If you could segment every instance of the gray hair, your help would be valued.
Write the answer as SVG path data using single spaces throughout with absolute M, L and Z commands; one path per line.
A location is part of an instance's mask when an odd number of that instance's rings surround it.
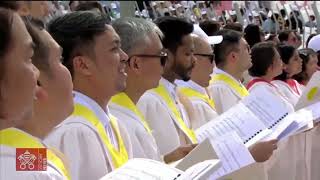
M 154 32 L 159 35 L 160 39 L 164 38 L 163 37 L 163 34 L 159 28 L 158 29 L 157 25 L 150 21 L 144 19 L 138 18 L 128 17 L 124 17 L 126 18 L 121 18 L 114 21 L 112 24 L 113 27 L 120 37 L 122 42 L 121 44 L 123 51 L 130 55 L 131 52 L 136 48 L 144 48 L 141 45 L 149 34 Z

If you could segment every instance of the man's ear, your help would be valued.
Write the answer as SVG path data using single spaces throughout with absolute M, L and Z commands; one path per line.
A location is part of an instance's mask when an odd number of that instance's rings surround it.
M 142 64 L 140 63 L 142 63 L 139 57 L 134 56 L 130 58 L 128 69 L 129 69 L 137 74 L 140 74 L 141 72 Z
M 227 57 L 227 58 L 233 65 L 237 60 L 237 58 L 238 54 L 232 51 L 232 53 L 231 51 Z
M 44 100 L 48 99 L 48 94 L 44 87 L 43 88 L 42 84 L 40 80 L 37 81 L 37 86 L 35 96 L 35 100 Z
M 72 61 L 73 65 L 73 71 L 83 75 L 86 76 L 88 76 L 92 74 L 92 69 L 94 65 L 94 62 L 93 64 L 92 60 L 85 56 L 77 56 L 75 57 L 74 57 Z

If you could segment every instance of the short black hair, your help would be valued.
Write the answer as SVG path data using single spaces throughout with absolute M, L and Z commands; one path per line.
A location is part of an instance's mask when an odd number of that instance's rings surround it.
M 242 33 L 243 31 L 243 27 L 240 23 L 236 22 L 232 22 L 234 23 L 229 23 L 224 26 L 223 28 L 226 29 L 237 31 Z
M 218 32 L 217 35 L 222 35 L 223 37 L 223 39 L 221 43 L 217 44 L 214 46 L 215 58 L 215 63 L 216 61 L 217 66 L 223 66 L 226 60 L 226 57 L 239 46 L 240 41 L 242 37 L 242 35 L 240 32 L 232 30 L 227 29 L 223 29 Z
M 0 7 L 7 9 L 12 9 L 10 10 L 16 11 L 18 10 L 20 6 L 18 1 L 0 1 Z
M 95 1 L 91 1 L 93 2 L 87 2 L 81 3 L 76 7 L 75 11 L 85 11 L 92 10 L 96 8 L 99 9 L 100 13 L 101 13 L 105 14 L 104 10 L 102 6 L 99 2 Z
M 201 22 L 200 21 L 199 25 L 204 32 L 209 36 L 213 36 L 217 34 L 216 33 L 220 30 L 220 23 L 216 21 L 210 20 L 205 20 Z
M 1 23 L 0 30 L 0 59 L 2 59 L 7 53 L 12 42 L 11 43 L 13 35 L 12 32 L 12 28 L 14 15 L 14 11 L 13 11 L 10 9 L 0 8 L 0 25 Z
M 282 61 L 284 64 L 288 64 L 291 57 L 293 56 L 296 49 L 295 47 L 289 45 L 283 44 L 281 44 L 277 46 L 277 49 L 281 57 Z M 284 81 L 288 78 L 288 73 L 284 70 L 283 69 L 283 73 L 275 78 L 276 79 Z
M 51 76 L 50 66 L 49 59 L 50 48 L 48 44 L 46 39 L 40 34 L 40 31 L 45 31 L 45 30 L 42 25 L 38 23 L 42 21 L 37 21 L 36 19 L 32 19 L 25 17 L 23 17 L 26 27 L 32 39 L 35 46 L 34 47 L 34 53 L 32 57 L 32 63 L 42 72 L 40 73 L 44 72 L 47 75 Z
M 182 18 L 175 17 L 169 16 L 164 16 L 166 17 L 161 17 L 155 20 L 155 23 L 160 29 L 163 33 L 164 34 L 164 38 L 162 40 L 163 46 L 169 50 L 173 53 L 175 53 L 177 49 L 182 43 L 182 41 L 183 37 L 192 33 L 194 28 L 192 23 L 188 22 L 186 19 Z
M 300 73 L 293 76 L 294 79 L 301 83 L 309 78 L 306 72 L 306 67 L 310 59 L 311 54 L 312 55 L 316 55 L 317 57 L 317 54 L 313 49 L 309 48 L 305 48 L 303 49 L 299 49 L 298 51 L 299 55 L 302 60 L 302 71 Z
M 248 69 L 249 73 L 251 76 L 260 77 L 266 75 L 268 68 L 273 64 L 275 55 L 277 50 L 273 42 L 261 42 L 254 45 L 251 50 L 251 54 L 252 64 L 251 68 Z
M 86 55 L 94 56 L 93 52 L 95 37 L 101 34 L 107 30 L 106 24 L 110 23 L 109 22 L 106 16 L 102 15 L 101 13 L 90 11 L 76 11 L 56 18 L 49 22 L 48 30 L 51 35 L 56 41 L 63 49 L 62 57 L 64 58 L 63 63 L 69 70 L 73 77 L 73 61 L 72 61 L 74 57 L 86 53 Z
M 281 31 L 278 36 L 278 38 L 280 41 L 281 42 L 287 41 L 289 37 L 290 33 L 295 32 L 291 30 L 283 30 L 285 31 Z
M 251 48 L 257 43 L 261 42 L 260 36 L 261 36 L 263 32 L 260 29 L 258 25 L 252 24 L 250 24 L 245 28 L 244 32 L 244 34 L 245 32 L 244 37 Z

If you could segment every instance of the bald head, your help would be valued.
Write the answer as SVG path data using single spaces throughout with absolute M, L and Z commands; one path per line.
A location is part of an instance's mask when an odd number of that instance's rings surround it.
M 192 34 L 192 36 L 194 40 L 195 54 L 205 54 L 212 53 L 212 49 L 210 45 L 206 40 L 206 39 L 203 38 L 195 34 Z
M 192 80 L 198 84 L 203 87 L 207 87 L 209 84 L 210 78 L 210 74 L 212 73 L 214 66 L 214 62 L 212 62 L 213 50 L 207 40 L 197 35 L 193 34 L 192 36 L 194 41 L 194 45 L 195 49 L 194 54 L 197 59 L 197 62 L 192 72 L 191 76 L 191 80 Z

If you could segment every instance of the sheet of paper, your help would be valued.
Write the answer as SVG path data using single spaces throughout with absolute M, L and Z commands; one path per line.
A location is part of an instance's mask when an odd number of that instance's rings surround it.
M 244 104 L 239 103 L 218 117 L 213 121 L 207 123 L 201 127 L 196 130 L 197 137 L 200 142 L 205 139 L 209 137 L 213 138 L 217 138 L 230 132 L 235 131 L 239 136 L 243 143 L 245 143 L 248 147 L 257 142 L 267 135 L 271 133 L 271 129 L 270 131 Z
M 195 165 L 186 170 L 182 175 L 177 178 L 177 180 L 191 180 L 189 179 L 195 180 L 199 180 L 208 179 L 210 176 L 212 174 L 219 169 L 221 165 L 221 161 L 216 159 L 212 159 L 214 160 L 206 160 Z
M 216 154 L 208 138 L 198 144 L 190 153 L 181 160 L 178 161 L 171 164 L 169 165 L 172 166 L 183 171 L 185 171 L 192 166 L 200 162 L 202 162 L 206 160 L 214 159 L 218 159 Z
M 242 143 L 242 141 L 236 132 L 230 132 L 222 136 L 221 136 L 217 138 L 212 138 L 210 139 L 213 146 L 221 162 L 221 167 L 215 172 L 210 176 L 210 179 L 216 179 L 227 174 L 231 173 L 244 167 L 255 162 L 249 151 L 246 146 Z
M 285 101 L 275 94 L 262 87 L 259 88 L 259 87 L 250 93 L 250 95 L 245 98 L 241 101 L 241 103 L 245 104 L 269 129 L 273 130 L 277 129 L 277 127 L 280 121 L 284 119 L 290 112 L 293 112 L 293 109 L 288 106 Z
M 307 85 L 297 103 L 295 106 L 295 109 L 298 110 L 302 108 L 320 101 L 320 71 L 316 71 L 318 72 L 314 73 Z
M 148 159 L 144 159 L 136 158 L 137 159 L 132 159 L 130 160 L 124 165 L 122 167 L 115 170 L 100 179 L 103 180 L 144 180 L 148 179 L 149 180 L 170 179 L 174 179 L 180 176 L 184 172 L 174 168 L 173 168 L 161 162 L 156 161 Z

